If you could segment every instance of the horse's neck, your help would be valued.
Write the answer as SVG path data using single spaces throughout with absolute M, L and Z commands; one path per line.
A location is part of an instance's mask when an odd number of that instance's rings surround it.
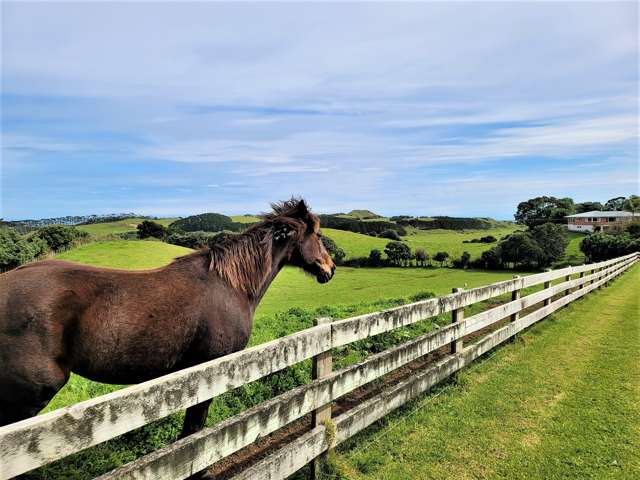
M 271 266 L 268 272 L 265 272 L 264 279 L 257 292 L 255 296 L 251 299 L 254 312 L 260 302 L 268 289 L 284 265 L 282 258 L 278 258 L 280 252 L 276 252 L 273 259 Z

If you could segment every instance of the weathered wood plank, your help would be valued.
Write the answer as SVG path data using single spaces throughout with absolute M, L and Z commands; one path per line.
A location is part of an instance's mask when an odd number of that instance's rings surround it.
M 332 369 L 332 352 L 328 351 L 319 354 L 313 357 L 313 367 L 312 378 L 315 380 L 322 379 L 331 375 Z M 331 402 L 314 409 L 312 415 L 312 426 L 315 427 L 322 425 L 327 421 L 331 420 Z M 317 480 L 320 478 L 323 464 L 326 462 L 326 458 L 322 455 L 313 459 L 311 465 L 309 478 L 312 480 Z M 332 319 L 324 317 L 316 319 L 316 325 L 332 323 Z
M 6 479 L 110 439 L 212 397 L 223 393 L 313 356 L 331 348 L 331 329 L 328 325 L 313 328 L 146 382 L 119 390 L 106 395 L 6 426 L 0 428 L 0 478 Z
M 462 323 L 464 320 L 464 307 L 452 310 L 452 323 Z M 450 353 L 454 354 L 463 350 L 464 347 L 462 338 L 458 338 L 451 343 L 451 348 Z M 452 293 L 458 293 L 463 290 L 460 288 L 453 288 Z

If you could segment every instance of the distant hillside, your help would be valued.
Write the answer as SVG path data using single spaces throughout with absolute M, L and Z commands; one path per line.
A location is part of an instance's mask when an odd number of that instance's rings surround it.
M 422 230 L 433 230 L 437 229 L 452 230 L 467 230 L 471 229 L 478 230 L 486 230 L 507 225 L 511 222 L 500 222 L 490 218 L 468 217 L 451 217 L 445 216 L 423 217 L 409 217 L 401 216 L 399 217 L 392 217 L 400 225 L 413 227 Z
M 113 213 L 115 214 L 65 216 L 39 219 L 28 219 L 12 221 L 4 221 L 0 222 L 2 225 L 14 228 L 20 232 L 23 233 L 48 225 L 78 225 L 111 222 L 133 217 L 137 216 L 133 213 Z

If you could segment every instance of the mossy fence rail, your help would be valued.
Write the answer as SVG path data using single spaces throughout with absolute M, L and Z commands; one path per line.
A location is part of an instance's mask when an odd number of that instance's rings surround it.
M 235 475 L 233 479 L 282 479 L 321 456 L 330 449 L 462 368 L 493 348 L 567 304 L 606 284 L 640 259 L 639 252 L 607 261 L 544 272 L 467 290 L 454 289 L 454 293 L 382 311 L 337 321 L 322 319 L 312 328 L 140 384 L 0 428 L 0 479 L 8 479 L 125 433 L 307 359 L 314 358 L 314 380 L 247 410 L 242 413 L 151 453 L 100 477 L 104 480 L 118 478 L 145 479 L 185 479 L 311 412 L 314 424 L 310 430 Z M 369 357 L 361 362 L 336 371 L 331 371 L 331 352 L 334 348 L 412 324 L 451 311 L 451 324 Z M 336 417 L 331 418 L 331 402 L 417 359 L 449 345 L 450 353 Z M 464 319 L 464 307 L 510 293 L 512 300 Z M 470 345 L 463 346 L 463 337 L 498 323 L 497 328 Z M 522 297 L 521 290 L 541 284 L 544 288 Z

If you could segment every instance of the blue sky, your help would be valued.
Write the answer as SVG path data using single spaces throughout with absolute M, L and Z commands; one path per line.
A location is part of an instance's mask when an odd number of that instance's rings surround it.
M 264 211 L 272 201 L 302 194 L 317 212 L 335 212 L 367 207 L 379 213 L 511 217 L 518 202 L 537 195 L 572 196 L 576 201 L 599 200 L 638 192 L 638 3 L 514 2 L 505 3 L 234 3 L 2 3 L 2 187 L 0 216 L 10 219 L 128 211 L 165 216 L 217 211 L 231 214 Z

